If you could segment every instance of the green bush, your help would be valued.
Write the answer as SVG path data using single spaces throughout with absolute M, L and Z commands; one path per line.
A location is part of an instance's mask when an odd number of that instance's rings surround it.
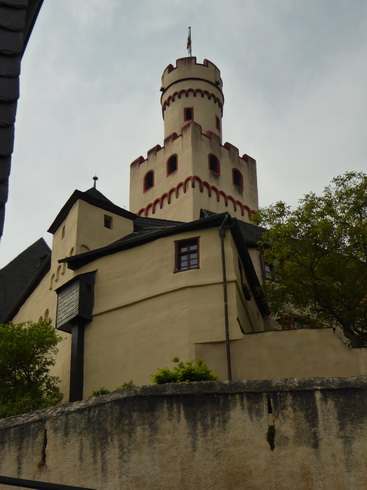
M 129 380 L 131 381 L 128 381 L 124 383 L 120 386 L 113 391 L 115 391 L 124 389 L 135 386 L 134 382 L 132 381 L 134 380 Z
M 89 398 L 97 397 L 103 395 L 110 393 L 111 391 L 107 389 L 108 388 L 101 387 L 100 389 L 93 391 Z M 124 389 L 135 386 L 133 380 L 131 380 L 124 383 L 120 386 L 113 390 L 112 391 L 116 391 Z
M 203 360 L 199 357 L 196 361 L 192 360 L 184 363 L 178 357 L 174 357 L 171 361 L 177 365 L 171 370 L 168 368 L 160 368 L 157 373 L 152 376 L 153 383 L 157 384 L 186 382 L 203 381 L 212 380 L 217 382 L 218 377 L 208 368 Z
M 100 388 L 100 389 L 93 391 L 89 397 L 90 398 L 96 397 L 110 393 L 110 390 L 107 389 L 103 387 Z

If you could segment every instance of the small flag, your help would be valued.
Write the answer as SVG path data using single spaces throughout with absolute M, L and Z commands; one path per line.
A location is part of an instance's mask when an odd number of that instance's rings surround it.
M 190 28 L 189 26 L 188 31 L 187 46 L 188 54 L 191 58 L 192 55 L 192 51 L 191 38 L 191 26 Z

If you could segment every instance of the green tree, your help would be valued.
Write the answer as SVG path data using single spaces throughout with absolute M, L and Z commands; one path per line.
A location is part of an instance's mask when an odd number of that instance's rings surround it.
M 157 384 L 202 381 L 212 380 L 216 381 L 218 378 L 206 365 L 204 361 L 200 358 L 195 361 L 192 360 L 184 363 L 178 357 L 174 357 L 171 361 L 177 365 L 171 370 L 168 368 L 160 368 L 157 373 L 152 376 L 153 383 Z
M 271 312 L 280 318 L 297 312 L 309 323 L 319 323 L 341 328 L 344 334 L 350 341 L 352 347 L 367 347 L 367 173 L 348 172 L 343 175 L 335 177 L 320 197 L 312 193 L 305 196 L 293 210 L 282 201 L 261 210 L 255 218 L 255 223 L 266 227 L 261 243 L 265 261 L 273 267 L 271 273 L 273 281 L 269 281 L 265 286 Z
M 0 325 L 0 418 L 11 416 L 33 410 L 49 407 L 61 401 L 62 395 L 57 383 L 58 379 L 49 374 L 49 368 L 55 364 L 56 345 L 60 339 L 50 321 L 49 320 L 36 323 L 29 322 L 18 324 L 9 323 L 5 325 Z

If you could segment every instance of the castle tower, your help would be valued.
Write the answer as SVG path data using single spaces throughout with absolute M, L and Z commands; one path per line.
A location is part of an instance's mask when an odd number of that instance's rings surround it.
M 247 155 L 240 157 L 238 149 L 229 143 L 222 144 L 222 120 L 224 99 L 220 71 L 214 64 L 207 60 L 200 64 L 196 62 L 196 57 L 177 59 L 175 68 L 170 64 L 163 73 L 161 89 L 162 93 L 161 102 L 164 125 L 164 146 L 157 145 L 148 151 L 146 159 L 141 156 L 130 165 L 130 210 L 138 215 L 183 221 L 192 221 L 199 218 L 201 208 L 217 213 L 227 211 L 233 216 L 247 222 L 253 211 L 258 209 L 256 161 Z
M 219 69 L 208 60 L 204 60 L 202 65 L 196 63 L 196 58 L 190 57 L 177 60 L 176 69 L 170 64 L 165 70 L 162 76 L 161 97 L 162 112 L 164 121 L 164 137 L 166 138 L 174 133 L 180 134 L 184 125 L 192 121 L 201 125 L 203 132 L 210 131 L 222 139 L 221 123 L 223 112 L 224 99 L 222 91 L 222 82 Z

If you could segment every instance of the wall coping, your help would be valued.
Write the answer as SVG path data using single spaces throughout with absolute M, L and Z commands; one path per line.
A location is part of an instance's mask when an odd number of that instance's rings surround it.
M 161 385 L 153 385 L 137 386 L 113 392 L 86 400 L 59 405 L 42 410 L 38 410 L 0 420 L 0 430 L 31 423 L 35 423 L 40 421 L 89 409 L 121 399 L 135 397 L 164 397 L 210 395 L 227 395 L 247 393 L 292 392 L 308 391 L 367 390 L 367 376 L 356 376 L 345 378 L 338 377 L 330 378 L 292 378 L 261 380 L 253 380 L 216 382 L 212 381 L 181 383 L 169 383 Z

